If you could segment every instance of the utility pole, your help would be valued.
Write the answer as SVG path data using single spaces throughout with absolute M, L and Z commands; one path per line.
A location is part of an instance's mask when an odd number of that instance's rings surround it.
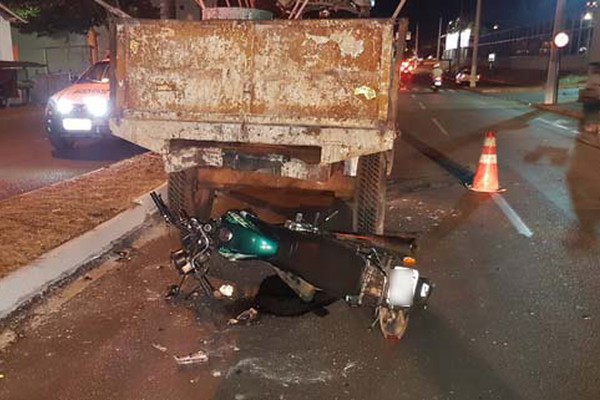
M 565 0 L 557 0 L 555 16 L 551 42 L 550 56 L 548 65 L 547 80 L 545 90 L 544 104 L 555 104 L 557 100 L 559 73 L 559 49 L 554 42 L 554 38 L 561 30 L 563 23 L 563 19 Z
M 415 54 L 418 58 L 419 40 L 419 24 L 417 23 L 416 27 L 415 44 Z
M 471 68 L 470 83 L 470 87 L 472 88 L 476 87 L 477 77 L 478 55 L 479 39 L 480 33 L 482 0 L 477 0 L 476 9 L 476 14 L 474 31 L 474 35 L 472 57 Z
M 595 28 L 600 26 L 600 13 L 593 1 L 591 5 L 594 9 L 591 15 L 592 19 L 587 29 L 586 46 L 588 50 L 588 76 L 586 84 L 583 90 L 587 92 L 586 97 L 590 97 L 590 100 L 596 101 L 600 100 L 600 91 L 597 90 L 597 84 L 600 62 L 600 29 Z
M 442 31 L 442 27 L 443 17 L 440 16 L 439 23 L 438 36 L 437 45 L 436 56 L 436 60 L 440 60 L 441 40 Z

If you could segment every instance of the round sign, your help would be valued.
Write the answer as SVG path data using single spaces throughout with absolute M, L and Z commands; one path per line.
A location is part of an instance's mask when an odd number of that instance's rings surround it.
M 569 41 L 569 37 L 567 33 L 563 32 L 558 32 L 554 38 L 554 43 L 558 48 L 562 48 L 566 46 L 567 45 Z

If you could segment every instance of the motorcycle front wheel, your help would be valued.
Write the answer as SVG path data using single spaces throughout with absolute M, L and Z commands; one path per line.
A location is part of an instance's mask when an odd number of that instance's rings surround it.
M 392 309 L 385 307 L 380 307 L 378 311 L 379 326 L 385 339 L 399 340 L 402 338 L 406 330 L 408 323 L 408 315 L 407 310 L 401 309 Z

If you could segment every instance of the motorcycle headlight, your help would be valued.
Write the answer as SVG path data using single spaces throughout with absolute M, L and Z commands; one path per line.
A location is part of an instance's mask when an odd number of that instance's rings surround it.
M 108 102 L 105 98 L 99 97 L 89 97 L 84 100 L 87 109 L 93 116 L 100 117 L 105 116 L 108 112 Z
M 61 114 L 69 114 L 73 109 L 73 104 L 70 100 L 64 99 L 60 99 L 56 104 L 56 110 Z
M 417 284 L 419 280 L 419 274 L 416 269 L 400 267 L 396 267 L 390 271 L 389 275 L 387 300 L 390 305 L 404 307 L 408 307 L 412 306 Z

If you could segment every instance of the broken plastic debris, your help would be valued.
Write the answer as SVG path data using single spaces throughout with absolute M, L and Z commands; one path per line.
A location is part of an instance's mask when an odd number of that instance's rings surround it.
M 198 352 L 184 356 L 174 356 L 175 360 L 178 365 L 190 365 L 207 362 L 209 358 L 205 352 L 200 350 Z
M 212 371 L 212 376 L 214 377 L 218 377 L 222 376 L 222 375 L 221 371 Z
M 258 315 L 258 311 L 254 308 L 250 308 L 241 313 L 235 318 L 231 319 L 228 321 L 228 325 L 235 325 L 239 323 L 244 322 L 248 323 L 254 320 Z
M 115 260 L 118 262 L 124 262 L 129 261 L 132 259 L 131 254 L 131 250 L 127 249 L 119 251 L 115 252 L 118 256 L 119 257 Z
M 167 350 L 167 348 L 159 344 L 154 343 L 153 342 L 152 347 L 162 352 L 166 352 Z
M 228 284 L 224 284 L 219 287 L 219 291 L 223 296 L 228 297 L 232 297 L 234 293 L 234 288 L 232 285 Z
M 357 366 L 357 363 L 355 362 L 348 362 L 344 368 L 343 367 L 342 375 L 345 377 L 347 377 L 346 373 Z

